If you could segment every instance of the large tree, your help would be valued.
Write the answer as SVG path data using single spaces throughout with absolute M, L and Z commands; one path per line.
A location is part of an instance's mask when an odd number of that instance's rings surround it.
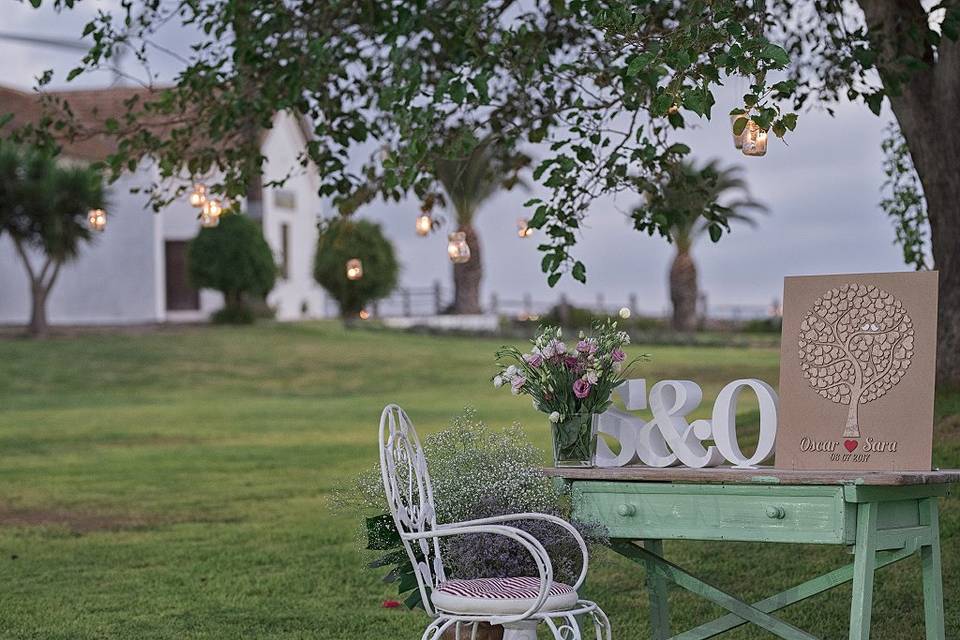
M 47 301 L 64 264 L 78 256 L 83 245 L 91 239 L 91 230 L 88 224 L 88 211 L 105 207 L 103 181 L 99 172 L 85 166 L 64 166 L 48 153 L 0 142 L 0 234 L 7 232 L 29 279 L 31 299 L 31 312 L 28 328 L 31 337 L 43 337 L 48 333 Z
M 691 331 L 696 328 L 697 316 L 696 310 L 699 293 L 697 268 L 692 254 L 693 245 L 699 237 L 709 232 L 710 217 L 722 216 L 728 223 L 735 222 L 755 226 L 754 214 L 768 211 L 764 205 L 751 198 L 747 184 L 742 175 L 742 170 L 739 166 L 721 167 L 714 159 L 699 167 L 687 162 L 678 163 L 670 172 L 667 181 L 655 196 L 650 196 L 646 202 L 634 210 L 633 216 L 642 220 L 648 217 L 665 216 L 674 221 L 668 236 L 676 251 L 669 272 L 668 283 L 672 308 L 671 327 L 678 331 Z
M 743 128 L 747 117 L 781 137 L 795 128 L 798 116 L 785 108 L 861 99 L 876 112 L 887 96 L 907 141 L 928 202 L 934 259 L 941 274 L 940 381 L 960 385 L 960 213 L 950 204 L 960 197 L 960 178 L 948 168 L 957 156 L 960 132 L 950 119 L 958 106 L 960 9 L 956 1 L 923 4 L 920 0 L 780 0 L 768 3 L 743 0 L 648 0 L 520 0 L 395 2 L 226 0 L 124 3 L 116 16 L 105 10 L 84 29 L 94 44 L 73 76 L 107 65 L 119 45 L 145 61 L 154 50 L 155 31 L 174 20 L 189 25 L 197 35 L 174 86 L 129 104 L 130 115 L 106 123 L 102 132 L 87 131 L 72 121 L 63 99 L 50 100 L 48 125 L 20 132 L 50 142 L 51 138 L 111 133 L 121 144 L 107 163 L 116 176 L 141 155 L 156 157 L 162 180 L 189 181 L 190 174 L 220 168 L 225 178 L 216 188 L 231 196 L 242 195 L 264 159 L 238 136 L 240 125 L 268 126 L 275 112 L 289 110 L 313 121 L 313 139 L 301 157 L 316 164 L 322 177 L 321 192 L 350 207 L 379 195 L 396 200 L 411 192 L 424 199 L 437 190 L 434 158 L 456 130 L 494 136 L 503 148 L 542 143 L 547 150 L 533 176 L 549 191 L 546 199 L 531 201 L 533 226 L 545 229 L 543 269 L 552 285 L 567 271 L 583 282 L 587 268 L 572 255 L 580 224 L 595 198 L 620 191 L 657 192 L 664 172 L 691 150 L 670 137 L 689 118 L 713 115 L 714 90 L 730 75 L 749 77 L 749 89 L 732 111 L 744 114 L 734 126 Z M 351 164 L 358 146 L 372 139 L 387 149 L 359 168 Z M 649 217 L 637 221 L 641 230 L 668 236 L 673 220 Z M 720 214 L 707 222 L 714 239 L 727 228 Z M 162 203 L 169 185 L 158 183 L 154 202 Z M 163 124 L 163 136 L 142 123 Z M 73 0 L 51 0 L 57 7 L 73 6 Z M 244 29 L 230 28 L 241 15 Z

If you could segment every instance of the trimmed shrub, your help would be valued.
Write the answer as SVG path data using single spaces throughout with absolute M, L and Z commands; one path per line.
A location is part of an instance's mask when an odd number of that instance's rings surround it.
M 341 316 L 344 320 L 355 319 L 367 304 L 389 295 L 398 283 L 399 267 L 392 244 L 384 235 L 379 225 L 368 221 L 341 217 L 330 221 L 321 229 L 318 241 L 314 272 L 315 279 L 339 304 Z M 352 259 L 360 259 L 364 275 L 358 280 L 349 280 L 346 273 L 346 263 Z
M 191 284 L 197 288 L 209 288 L 221 291 L 225 299 L 225 307 L 213 315 L 214 322 L 241 324 L 254 322 L 254 314 L 248 303 L 247 296 L 265 297 L 274 286 L 277 273 L 277 269 L 271 249 L 265 240 L 260 225 L 255 221 L 241 214 L 224 215 L 216 227 L 201 229 L 200 233 L 191 241 L 188 250 L 188 271 Z

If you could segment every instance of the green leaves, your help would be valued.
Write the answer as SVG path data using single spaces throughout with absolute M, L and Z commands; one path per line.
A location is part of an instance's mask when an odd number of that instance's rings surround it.
M 780 46 L 772 43 L 765 46 L 760 53 L 760 57 L 774 64 L 776 68 L 781 68 L 787 66 L 790 61 L 788 53 Z

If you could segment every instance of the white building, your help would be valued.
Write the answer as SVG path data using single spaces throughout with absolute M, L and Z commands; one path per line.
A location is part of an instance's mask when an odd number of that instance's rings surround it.
M 108 227 L 82 248 L 79 258 L 64 265 L 48 299 L 48 319 L 51 324 L 128 324 L 203 320 L 222 306 L 222 296 L 214 291 L 192 289 L 186 274 L 186 245 L 200 229 L 197 212 L 182 198 L 156 214 L 147 205 L 147 195 L 130 192 L 131 187 L 148 185 L 157 179 L 155 167 L 144 161 L 139 168 L 108 187 Z M 312 276 L 321 206 L 316 169 L 311 165 L 291 177 L 283 188 L 263 189 L 261 226 L 279 267 L 277 283 L 266 300 L 281 321 L 322 316 L 325 295 Z M 271 128 L 261 135 L 265 165 L 264 182 L 285 176 L 293 167 L 299 168 L 297 157 L 309 132 L 295 116 L 278 113 Z M 0 234 L 0 324 L 26 324 L 29 318 L 31 301 L 27 276 L 10 239 Z M 104 118 L 110 113 L 120 111 L 122 101 L 138 89 L 116 86 L 108 89 L 58 92 L 68 100 L 77 117 Z M 11 127 L 36 119 L 39 108 L 35 95 L 0 86 L 0 115 L 14 113 Z M 112 150 L 108 138 L 97 137 L 64 145 L 62 157 L 71 161 L 90 162 L 104 159 Z

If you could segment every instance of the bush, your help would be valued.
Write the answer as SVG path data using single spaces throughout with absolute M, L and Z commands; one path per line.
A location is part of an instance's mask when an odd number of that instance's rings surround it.
M 188 251 L 188 270 L 191 283 L 198 288 L 209 288 L 221 291 L 225 299 L 225 307 L 214 315 L 214 322 L 243 324 L 253 322 L 254 314 L 244 296 L 265 297 L 274 286 L 277 270 L 271 250 L 264 238 L 260 224 L 239 213 L 223 216 L 218 226 L 211 228 L 203 228 L 191 242 Z
M 379 225 L 365 220 L 355 220 L 340 217 L 330 221 L 320 232 L 315 262 L 314 275 L 317 282 L 338 302 L 342 319 L 355 318 L 366 305 L 390 294 L 397 284 L 399 269 L 392 244 L 383 234 Z M 363 276 L 357 280 L 349 280 L 346 275 L 346 262 L 354 258 L 360 259 L 363 269 Z

